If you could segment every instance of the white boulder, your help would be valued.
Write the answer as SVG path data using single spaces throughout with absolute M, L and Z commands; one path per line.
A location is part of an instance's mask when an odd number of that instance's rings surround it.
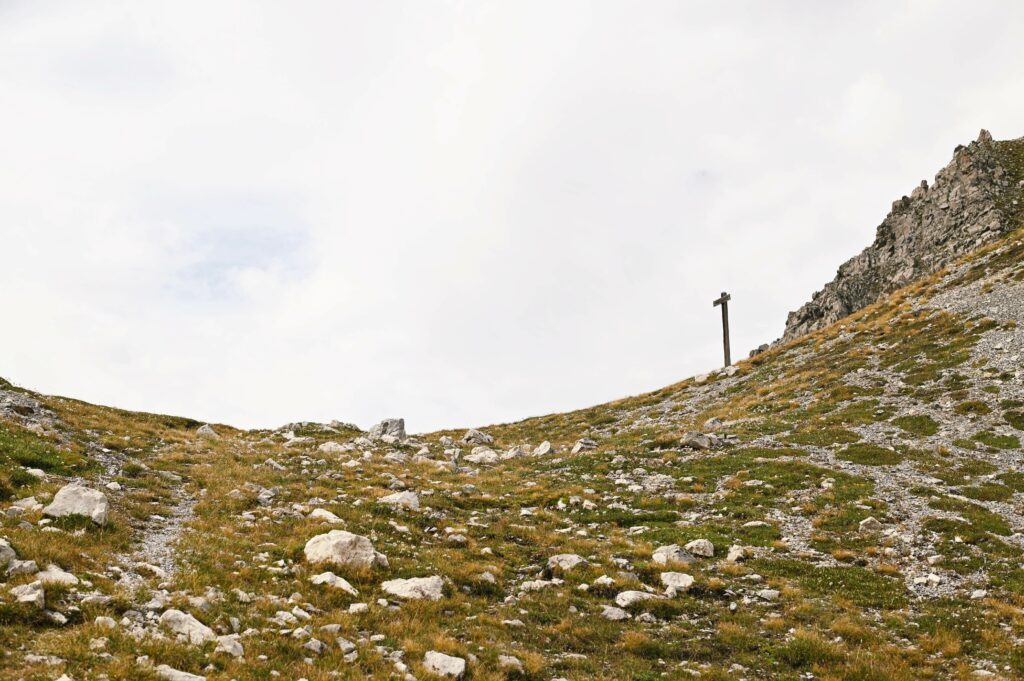
M 601 615 L 606 619 L 613 621 L 623 621 L 631 618 L 630 614 L 621 608 L 604 605 Z
M 458 679 L 462 678 L 465 673 L 466 667 L 466 662 L 463 658 L 452 656 L 436 651 L 429 651 L 425 654 L 423 665 L 427 671 L 436 675 Z
M 406 439 L 405 423 L 403 418 L 390 418 L 384 420 L 372 427 L 365 436 L 371 440 L 377 440 L 385 437 L 394 438 L 395 441 L 401 441 Z
M 315 536 L 306 543 L 304 553 L 306 560 L 313 564 L 324 563 L 357 568 L 365 568 L 388 567 L 388 560 L 383 554 L 375 550 L 370 540 L 366 537 L 341 530 L 333 530 L 327 533 Z
M 443 579 L 437 575 L 423 578 L 399 579 L 386 581 L 381 585 L 382 591 L 399 598 L 413 600 L 428 600 L 435 601 L 440 599 L 443 595 Z
M 419 509 L 420 505 L 419 498 L 416 493 L 409 491 L 401 491 L 386 496 L 379 499 L 378 502 L 384 504 L 392 506 L 415 510 Z
M 674 596 L 678 594 L 687 592 L 692 586 L 694 582 L 694 578 L 689 574 L 677 572 L 665 572 L 660 575 L 661 582 L 666 588 L 666 594 L 669 596 Z
M 339 524 L 343 523 L 342 519 L 332 512 L 322 508 L 316 508 L 306 516 L 310 519 L 317 520 L 331 524 Z
M 244 649 L 240 641 L 240 636 L 236 634 L 220 636 L 217 639 L 217 646 L 213 653 L 223 653 L 236 658 L 244 657 Z
M 585 565 L 587 561 L 582 557 L 576 554 L 558 554 L 550 557 L 547 564 L 550 569 L 557 569 L 563 572 L 567 572 L 581 565 Z
M 310 582 L 316 585 L 324 585 L 339 589 L 354 596 L 358 595 L 358 591 L 346 580 L 329 571 L 314 576 L 310 578 Z
M 500 458 L 498 454 L 491 449 L 485 446 L 476 446 L 470 454 L 465 456 L 464 460 L 471 463 L 480 464 L 492 464 L 498 462 Z
M 18 603 L 28 604 L 41 609 L 45 608 L 45 591 L 41 582 L 37 581 L 31 583 L 11 588 L 10 592 L 15 598 Z
M 79 579 L 72 574 L 63 570 L 58 566 L 54 564 L 50 564 L 44 571 L 37 573 L 36 578 L 45 585 L 52 584 L 74 586 L 79 584 Z
M 643 601 L 657 598 L 652 594 L 641 591 L 630 590 L 619 593 L 616 597 L 615 602 L 619 607 L 624 608 Z
M 702 557 L 709 558 L 714 556 L 714 547 L 711 541 L 704 539 L 696 539 L 686 544 L 684 548 L 693 555 Z
M 652 555 L 652 560 L 659 565 L 666 565 L 675 564 L 688 565 L 694 562 L 694 556 L 677 545 L 673 544 L 656 548 Z
M 60 517 L 81 515 L 89 518 L 98 525 L 106 525 L 108 517 L 108 502 L 106 497 L 103 493 L 76 483 L 70 483 L 59 490 L 51 503 L 43 509 L 43 514 L 52 517 Z
M 462 438 L 462 442 L 466 444 L 483 445 L 488 445 L 494 443 L 494 438 L 491 436 L 483 432 L 476 429 L 469 429 Z
M 173 633 L 184 638 L 192 645 L 201 645 L 206 642 L 216 640 L 217 636 L 211 629 L 189 614 L 176 609 L 168 609 L 160 617 L 160 625 L 169 630 Z
M 548 454 L 552 451 L 552 444 L 548 441 L 544 441 L 534 449 L 532 453 L 533 456 L 544 456 Z
M 208 424 L 205 424 L 196 431 L 199 436 L 204 438 L 211 439 L 215 439 L 219 437 L 215 430 Z
M 206 681 L 206 677 L 185 672 L 175 669 L 165 664 L 157 666 L 155 672 L 159 678 L 165 681 Z

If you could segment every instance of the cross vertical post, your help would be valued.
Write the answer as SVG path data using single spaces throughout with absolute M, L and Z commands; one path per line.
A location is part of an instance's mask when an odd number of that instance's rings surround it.
M 725 368 L 731 365 L 730 340 L 728 314 L 728 302 L 732 297 L 726 292 L 722 292 L 721 297 L 713 302 L 713 306 L 722 306 L 723 336 L 724 352 Z

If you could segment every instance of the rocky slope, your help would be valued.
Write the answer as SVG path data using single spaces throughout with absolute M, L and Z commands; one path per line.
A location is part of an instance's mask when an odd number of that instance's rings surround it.
M 1024 229 L 1018 229 L 840 321 L 729 368 L 614 403 L 474 430 L 408 435 L 401 419 L 388 419 L 366 432 L 344 423 L 296 423 L 271 431 L 246 431 L 179 418 L 129 412 L 35 393 L 0 382 L 0 681 L 112 679 L 576 679 L 1007 679 L 1024 677 L 1024 379 Z
M 956 148 L 952 162 L 937 174 L 931 186 L 925 181 L 910 194 L 894 202 L 890 213 L 878 228 L 874 243 L 839 268 L 836 278 L 813 296 L 812 300 L 788 316 L 783 340 L 790 340 L 833 323 L 869 305 L 920 277 L 936 271 L 958 257 L 1004 236 L 1018 224 L 1024 207 L 1024 139 L 997 142 L 983 129 L 976 142 Z

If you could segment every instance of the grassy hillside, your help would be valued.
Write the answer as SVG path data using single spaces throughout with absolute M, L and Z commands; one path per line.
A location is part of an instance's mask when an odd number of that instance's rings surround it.
M 1024 540 L 1024 386 L 1021 381 L 1024 311 L 1024 231 L 1016 234 L 834 326 L 725 370 L 607 405 L 482 429 L 503 461 L 471 463 L 462 430 L 422 435 L 391 445 L 346 427 L 299 424 L 270 433 L 214 427 L 218 437 L 203 437 L 196 421 L 127 412 L 0 387 L 0 509 L 31 496 L 44 504 L 69 479 L 83 479 L 110 498 L 112 519 L 102 527 L 81 518 L 47 520 L 34 505 L 5 514 L 0 530 L 20 558 L 74 573 L 79 585 L 46 584 L 46 610 L 15 602 L 8 589 L 39 579 L 34 574 L 11 575 L 0 588 L 0 680 L 72 678 L 151 679 L 160 664 L 213 679 L 433 678 L 422 667 L 427 650 L 467 659 L 466 679 L 593 679 L 839 679 L 1018 678 L 1024 676 Z M 311 565 L 302 552 L 307 540 L 334 528 L 368 537 L 390 566 L 371 570 Z M 237 632 L 245 658 L 178 641 L 157 619 L 168 607 L 188 612 L 221 636 Z M 385 580 L 438 575 L 445 581 L 437 601 L 404 601 L 381 590 Z M 715 554 L 671 567 L 653 561 L 655 548 L 709 539 Z M 351 583 L 358 595 L 308 581 L 328 568 Z M 666 597 L 662 572 L 690 574 L 693 586 Z M 379 501 L 401 489 L 417 493 L 420 509 L 403 509 Z M 616 597 L 631 590 L 652 596 L 622 607 L 628 619 L 613 620 Z M 568 569 L 547 565 L 558 554 L 576 554 L 585 561 Z M 309 515 L 322 508 L 338 517 L 332 525 Z M 710 443 L 683 437 L 696 432 L 714 435 Z M 531 454 L 545 440 L 553 445 L 549 454 Z

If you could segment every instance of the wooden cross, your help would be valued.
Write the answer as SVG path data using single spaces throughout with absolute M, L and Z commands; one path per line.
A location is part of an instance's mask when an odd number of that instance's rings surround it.
M 723 336 L 725 365 L 727 367 L 731 365 L 728 310 L 728 302 L 732 297 L 726 292 L 722 292 L 721 297 L 713 302 L 713 306 L 722 306 Z

